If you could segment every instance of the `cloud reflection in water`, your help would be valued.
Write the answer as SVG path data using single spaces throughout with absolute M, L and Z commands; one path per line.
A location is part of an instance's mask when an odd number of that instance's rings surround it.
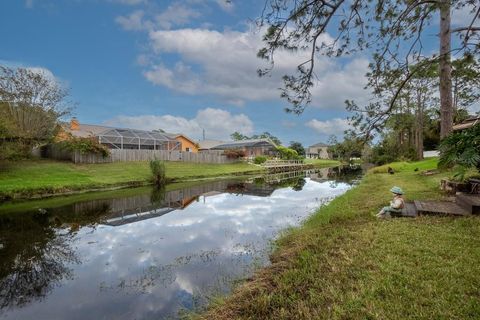
M 325 200 L 344 193 L 351 185 L 344 183 L 316 182 L 307 178 L 302 191 L 295 191 L 291 188 L 276 189 L 270 196 L 262 197 L 244 194 L 223 193 L 210 196 L 202 196 L 182 210 L 176 210 L 154 218 L 116 226 L 101 225 L 81 228 L 70 242 L 80 263 L 68 264 L 74 278 L 64 281 L 43 300 L 3 314 L 6 318 L 35 319 L 40 315 L 45 318 L 58 319 L 91 319 L 95 318 L 134 319 L 160 318 L 169 315 L 175 315 L 180 308 L 192 308 L 198 303 L 202 303 L 209 294 L 228 291 L 233 280 L 251 273 L 255 265 L 268 263 L 268 243 L 281 230 L 289 226 L 297 225 Z

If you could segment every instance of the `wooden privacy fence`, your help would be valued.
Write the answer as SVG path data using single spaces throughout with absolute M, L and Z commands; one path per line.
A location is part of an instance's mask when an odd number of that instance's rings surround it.
M 224 155 L 222 151 L 211 151 L 195 153 L 178 151 L 156 150 L 115 149 L 110 150 L 110 155 L 106 157 L 94 153 L 83 154 L 78 151 L 72 152 L 64 150 L 54 146 L 49 146 L 45 155 L 46 157 L 61 160 L 69 160 L 77 164 L 110 163 L 115 162 L 148 161 L 156 159 L 160 160 L 199 163 L 216 163 L 214 164 L 231 163 L 237 161 L 237 159 L 231 159 Z

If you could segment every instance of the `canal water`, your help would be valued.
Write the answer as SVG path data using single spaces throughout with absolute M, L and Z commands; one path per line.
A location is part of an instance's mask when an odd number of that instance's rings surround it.
M 221 180 L 185 185 L 170 185 L 161 191 L 149 188 L 127 189 L 114 192 L 92 193 L 68 197 L 0 205 L 0 319 L 161 319 L 176 318 L 183 312 L 200 307 L 213 295 L 228 293 L 235 281 L 251 275 L 254 269 L 267 264 L 272 240 L 285 228 L 298 225 L 321 205 L 346 192 L 359 178 L 361 170 L 343 167 L 233 180 Z

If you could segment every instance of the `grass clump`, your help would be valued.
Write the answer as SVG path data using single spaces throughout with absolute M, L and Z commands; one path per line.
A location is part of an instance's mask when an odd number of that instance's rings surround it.
M 167 183 L 165 163 L 161 160 L 155 159 L 156 160 L 151 160 L 150 163 L 149 163 L 152 175 L 152 180 L 154 184 L 158 187 L 163 186 Z
M 397 172 L 393 175 L 377 170 L 366 175 L 359 185 L 320 209 L 300 227 L 291 230 L 276 242 L 277 248 L 271 256 L 272 264 L 256 273 L 252 279 L 242 284 L 230 295 L 210 306 L 203 314 L 192 316 L 201 319 L 478 319 L 480 308 L 478 301 L 480 294 L 480 217 L 458 218 L 425 216 L 414 219 L 404 217 L 380 222 L 373 215 L 390 200 L 389 188 L 393 185 L 398 185 L 406 191 L 407 200 L 418 199 L 434 199 L 442 197 L 438 190 L 443 173 L 428 176 L 420 175 L 421 170 L 436 169 L 437 159 L 429 159 L 421 162 L 389 164 Z

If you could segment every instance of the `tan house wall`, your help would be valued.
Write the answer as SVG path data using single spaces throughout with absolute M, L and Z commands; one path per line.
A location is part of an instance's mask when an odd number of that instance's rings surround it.
M 330 158 L 330 155 L 328 153 L 328 147 L 317 147 L 311 148 L 310 146 L 307 151 L 307 157 L 311 158 L 328 159 Z
M 189 152 L 197 153 L 198 151 L 198 147 L 196 143 L 190 140 L 185 137 L 180 135 L 174 138 L 181 143 L 181 151 L 187 152 L 187 148 L 189 148 Z
M 64 141 L 71 139 L 71 135 L 64 130 L 64 129 L 60 127 L 54 139 L 55 142 L 59 142 Z

